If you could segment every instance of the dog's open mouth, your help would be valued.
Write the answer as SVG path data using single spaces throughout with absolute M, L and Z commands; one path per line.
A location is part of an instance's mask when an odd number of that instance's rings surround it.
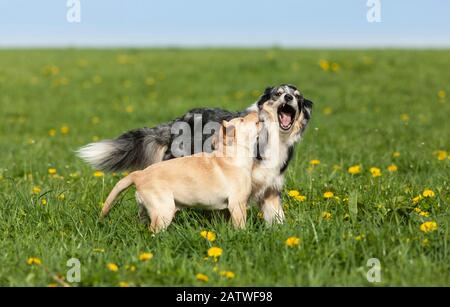
M 277 112 L 278 114 L 279 125 L 282 130 L 289 130 L 291 127 L 294 121 L 296 112 L 294 108 L 286 104 L 284 104 L 279 107 Z

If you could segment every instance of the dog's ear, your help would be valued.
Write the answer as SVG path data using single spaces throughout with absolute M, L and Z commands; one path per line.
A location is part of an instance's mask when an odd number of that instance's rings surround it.
M 303 111 L 305 119 L 308 120 L 310 119 L 313 105 L 313 103 L 312 101 L 307 99 L 303 99 L 301 102 L 301 106 L 298 107 Z
M 263 104 L 271 98 L 271 91 L 272 91 L 274 87 L 270 86 L 271 87 L 267 87 L 262 95 L 261 95 L 256 103 L 256 104 L 258 107 L 258 109 L 262 109 Z

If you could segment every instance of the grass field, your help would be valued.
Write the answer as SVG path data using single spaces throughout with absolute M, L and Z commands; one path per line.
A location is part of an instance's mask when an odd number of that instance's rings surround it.
M 450 96 L 450 51 L 392 50 L 388 51 L 280 50 L 4 50 L 0 51 L 0 286 L 36 286 L 59 285 L 54 276 L 66 276 L 68 258 L 78 258 L 81 263 L 81 282 L 72 286 L 148 286 L 159 285 L 232 286 L 257 285 L 294 286 L 349 285 L 450 285 L 449 209 L 450 191 Z M 240 110 L 251 104 L 266 86 L 287 82 L 298 85 L 306 97 L 315 102 L 311 123 L 287 172 L 283 198 L 287 219 L 283 226 L 267 227 L 252 207 L 246 231 L 235 231 L 222 215 L 191 210 L 179 213 L 169 230 L 153 237 L 138 219 L 133 190 L 128 191 L 103 223 L 98 220 L 101 203 L 122 174 L 98 174 L 74 155 L 74 149 L 94 140 L 114 137 L 129 129 L 161 123 L 182 114 L 192 107 L 211 106 Z M 378 258 L 381 264 L 381 283 L 369 283 L 366 278 L 369 258 Z M 211 245 L 224 250 L 218 259 L 205 258 Z M 200 235 L 201 230 L 214 231 L 217 240 L 210 242 Z M 299 237 L 299 245 L 286 246 L 288 237 Z M 359 164 L 359 174 L 349 174 L 348 168 Z M 141 253 L 152 253 L 153 257 L 145 262 L 140 259 Z M 197 273 L 206 274 L 208 281 L 197 280 Z

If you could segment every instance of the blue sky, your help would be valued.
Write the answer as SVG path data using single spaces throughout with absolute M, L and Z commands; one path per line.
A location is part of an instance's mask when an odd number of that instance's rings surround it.
M 394 47 L 400 46 L 425 47 L 450 47 L 450 0 L 381 0 L 381 23 L 368 23 L 366 17 L 367 9 L 366 0 L 312 0 L 308 1 L 296 0 L 229 0 L 225 1 L 201 0 L 79 0 L 81 4 L 81 23 L 69 23 L 66 18 L 67 11 L 66 0 L 0 0 L 0 47 L 26 46 L 268 46 L 303 47 Z

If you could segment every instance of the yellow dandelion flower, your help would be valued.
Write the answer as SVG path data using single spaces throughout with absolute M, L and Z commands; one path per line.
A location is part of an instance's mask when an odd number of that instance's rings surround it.
M 330 212 L 324 211 L 323 213 L 322 211 L 321 217 L 325 220 L 330 220 L 332 218 L 332 214 Z
M 216 258 L 221 256 L 223 251 L 221 248 L 217 247 L 212 247 L 208 249 L 207 253 L 209 257 L 213 257 Z
M 333 111 L 331 107 L 325 107 L 323 110 L 323 114 L 327 115 L 331 115 Z
M 412 199 L 412 203 L 415 204 L 416 204 L 423 198 L 422 195 L 419 195 L 417 196 Z
M 196 274 L 196 279 L 203 282 L 207 282 L 209 279 L 207 275 L 201 273 L 197 273 L 199 274 Z
M 417 213 L 423 212 L 422 211 L 420 208 L 416 207 L 415 206 L 414 211 Z
M 35 257 L 31 257 L 27 259 L 27 264 L 30 265 L 41 265 L 42 263 L 42 262 L 39 258 Z
M 57 283 L 50 283 L 46 286 L 50 288 L 54 288 L 58 287 L 58 284 Z
M 100 122 L 100 118 L 97 116 L 95 116 L 91 118 L 91 123 L 95 125 L 99 124 Z
M 430 190 L 431 189 L 427 189 L 425 190 L 424 190 L 422 194 L 424 198 L 425 197 L 430 198 L 435 196 L 435 195 L 434 191 Z
M 388 166 L 387 169 L 389 172 L 395 172 L 399 169 L 398 168 L 395 164 L 392 164 Z
M 423 239 L 421 243 L 423 244 L 421 245 L 425 247 L 429 245 L 429 239 L 425 238 L 426 239 Z
M 301 194 L 300 193 L 300 192 L 296 190 L 290 190 L 288 193 L 289 196 L 291 197 L 295 197 Z
M 420 230 L 425 233 L 431 232 L 437 230 L 438 228 L 438 224 L 434 221 L 429 221 L 422 223 L 420 226 Z
M 47 205 L 47 199 L 46 198 L 42 198 L 41 200 L 41 204 L 43 205 Z
M 260 219 L 263 219 L 264 217 L 263 213 L 262 212 L 258 212 L 257 216 L 259 220 Z
M 50 129 L 48 133 L 50 137 L 54 137 L 56 134 L 56 129 Z
M 117 272 L 119 269 L 118 265 L 114 263 L 108 263 L 107 266 L 108 269 L 113 272 Z
M 104 175 L 105 174 L 101 171 L 95 171 L 93 175 L 95 177 L 103 177 Z
M 127 265 L 126 264 L 125 269 L 132 272 L 136 271 L 136 266 L 132 265 Z
M 118 283 L 118 286 L 121 287 L 129 287 L 129 283 L 124 281 L 122 281 Z
M 328 191 L 324 193 L 323 196 L 324 198 L 329 199 L 334 197 L 334 193 L 330 191 Z
M 126 107 L 125 110 L 127 113 L 131 113 L 134 112 L 134 107 L 130 105 Z
M 394 152 L 393 152 L 392 156 L 395 158 L 400 157 L 401 153 L 400 155 L 400 152 L 396 151 Z
M 298 246 L 300 243 L 300 238 L 293 236 L 288 238 L 287 238 L 285 242 L 285 245 L 289 247 L 291 247 Z
M 361 234 L 355 237 L 356 242 L 357 241 L 362 241 L 365 237 L 365 235 L 363 234 Z
M 63 201 L 65 199 L 65 195 L 63 194 L 59 194 L 61 195 L 58 195 L 57 199 L 60 201 Z
M 57 172 L 56 168 L 49 168 L 48 170 L 48 174 L 53 175 L 57 173 Z
M 201 231 L 200 234 L 201 236 L 211 242 L 215 241 L 216 239 L 216 234 L 213 232 L 212 231 L 208 231 L 204 230 L 205 231 Z
M 310 164 L 313 165 L 319 165 L 320 164 L 320 160 L 316 159 L 314 159 L 310 161 Z
M 32 189 L 32 193 L 35 194 L 39 194 L 41 192 L 41 188 L 38 186 L 34 186 Z
M 400 115 L 400 119 L 404 122 L 410 121 L 409 120 L 410 118 L 408 114 L 404 113 Z
M 446 92 L 443 90 L 439 90 L 437 94 L 438 98 L 441 99 L 445 99 L 446 97 Z
M 348 173 L 353 174 L 351 175 L 359 174 L 361 171 L 361 166 L 359 165 L 353 165 L 355 166 L 350 166 L 348 169 Z
M 61 134 L 65 135 L 68 134 L 70 129 L 69 128 L 67 125 L 63 125 L 60 129 Z
M 153 253 L 149 252 L 144 252 L 139 255 L 139 260 L 143 262 L 147 261 L 153 258 Z
M 338 72 L 340 69 L 340 65 L 337 63 L 332 63 L 331 66 L 331 70 L 334 72 Z
M 446 159 L 447 159 L 447 152 L 443 150 L 440 150 L 436 152 L 438 160 L 442 161 Z
M 221 276 L 225 277 L 229 279 L 233 279 L 235 277 L 235 273 L 231 271 L 222 271 L 218 274 Z
M 429 217 L 430 213 L 426 211 L 421 211 L 420 210 L 419 215 L 425 217 Z
M 297 195 L 293 197 L 295 198 L 293 199 L 297 199 L 295 200 L 302 202 L 306 201 L 307 197 L 303 195 Z
M 323 59 L 319 61 L 319 65 L 322 70 L 324 71 L 328 71 L 330 68 L 330 64 L 327 60 L 323 60 Z
M 371 175 L 372 173 L 372 177 L 377 177 L 381 176 L 381 170 L 379 168 L 375 167 L 371 167 L 370 170 Z

